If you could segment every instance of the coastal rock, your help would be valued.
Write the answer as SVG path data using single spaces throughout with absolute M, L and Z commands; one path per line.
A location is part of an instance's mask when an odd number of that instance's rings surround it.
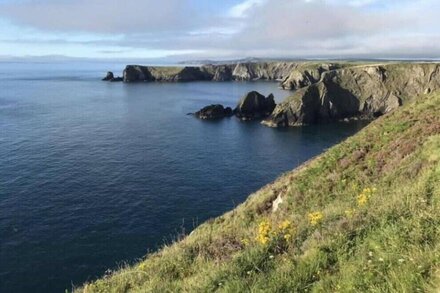
M 119 77 L 115 77 L 113 73 L 113 72 L 108 71 L 110 72 L 107 72 L 106 76 L 102 79 L 103 81 L 118 82 L 123 81 L 123 78 L 118 76 Z
M 133 82 L 148 81 L 153 81 L 157 79 L 154 77 L 150 71 L 149 67 L 132 65 L 127 65 L 123 73 L 123 81 L 127 83 Z
M 319 81 L 321 77 L 322 73 L 339 68 L 339 66 L 332 64 L 322 64 L 318 65 L 314 64 L 309 65 L 305 63 L 304 65 L 300 65 L 294 70 L 290 73 L 288 77 L 284 79 L 281 83 L 281 88 L 289 90 L 294 90 L 302 88 L 313 84 Z
M 244 63 L 237 63 L 213 65 L 205 65 L 197 67 L 192 66 L 178 67 L 163 67 L 131 65 L 126 66 L 123 77 L 125 82 L 151 82 L 155 81 L 168 82 L 191 81 L 203 81 L 207 80 L 218 81 L 228 81 L 235 80 L 239 81 L 262 80 L 277 80 L 282 82 L 282 87 L 288 89 L 293 89 L 301 85 L 309 84 L 318 80 L 322 72 L 336 68 L 338 66 L 331 64 L 324 64 L 313 62 L 246 62 Z M 297 78 L 294 74 L 302 74 L 304 77 Z M 300 73 L 291 73 L 296 70 Z M 304 83 L 299 81 L 304 79 Z
M 223 66 L 215 66 L 213 72 L 214 72 L 212 80 L 215 81 L 231 81 L 233 78 L 232 71 L 231 67 L 226 65 L 221 65 Z
M 124 74 L 123 81 L 128 83 L 131 82 L 151 82 L 155 81 L 160 82 L 179 82 L 200 81 L 213 80 L 213 74 L 211 70 L 207 70 L 202 67 L 153 67 L 145 66 L 129 65 L 124 69 Z
M 185 68 L 181 68 L 181 70 L 174 74 L 166 75 L 162 76 L 160 80 L 178 82 L 200 81 L 203 81 L 212 80 L 212 75 L 208 72 L 201 70 L 201 68 L 197 67 L 183 67 Z
M 234 110 L 234 114 L 239 118 L 243 120 L 249 120 L 267 117 L 267 116 L 271 114 L 274 109 L 276 105 L 275 103 L 273 94 L 271 94 L 267 97 L 265 97 L 261 94 L 255 91 L 252 91 L 247 94 L 241 98 L 237 106 Z
M 113 72 L 109 71 L 110 72 L 107 72 L 106 76 L 101 80 L 105 81 L 109 81 L 113 79 L 114 79 L 114 75 Z
M 232 69 L 232 79 L 240 81 L 259 80 L 278 80 L 280 81 L 286 78 L 292 71 L 298 67 L 300 63 L 288 62 L 261 62 L 257 63 L 249 62 L 247 63 L 239 63 L 234 65 L 230 65 Z
M 214 104 L 205 107 L 195 113 L 194 113 L 196 117 L 202 119 L 207 120 L 218 119 L 226 117 L 229 117 L 233 115 L 232 111 L 233 110 L 229 107 L 224 108 L 224 106 L 220 104 Z
M 123 80 L 123 78 L 118 76 L 119 77 L 115 77 L 110 80 L 110 82 L 122 82 Z
M 414 63 L 394 64 L 358 66 L 323 72 L 320 81 L 299 89 L 291 96 L 277 106 L 269 117 L 261 123 L 268 126 L 277 127 L 295 126 L 330 121 L 341 120 L 354 117 L 374 118 L 390 112 L 402 105 L 405 101 L 427 92 L 426 89 L 435 90 L 440 89 L 440 64 Z

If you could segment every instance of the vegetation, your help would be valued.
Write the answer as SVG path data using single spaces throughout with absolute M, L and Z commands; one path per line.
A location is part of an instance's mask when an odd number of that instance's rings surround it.
M 209 292 L 213 291 L 230 292 L 420 292 L 440 290 L 440 94 L 430 94 L 374 121 L 362 131 L 250 196 L 248 200 L 231 212 L 203 224 L 187 237 L 151 255 L 135 266 L 123 268 L 111 275 L 77 289 L 80 292 Z M 272 208 L 273 201 L 279 197 L 283 200 L 276 210 Z

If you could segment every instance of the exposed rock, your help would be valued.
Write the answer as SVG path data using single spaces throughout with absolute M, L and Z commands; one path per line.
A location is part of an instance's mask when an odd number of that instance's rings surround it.
M 270 116 L 262 123 L 269 126 L 276 127 L 294 126 L 315 123 L 332 120 L 339 120 L 352 117 L 364 117 L 373 118 L 387 113 L 402 105 L 406 100 L 434 90 L 440 89 L 440 65 L 432 63 L 406 63 L 402 64 L 387 64 L 379 66 L 371 65 L 359 66 L 323 72 L 319 81 L 296 91 L 293 95 L 278 105 Z
M 279 207 L 283 202 L 282 194 L 281 192 L 273 202 L 272 205 L 272 211 L 273 213 L 277 211 Z
M 115 77 L 113 73 L 113 72 L 108 71 L 110 72 L 107 72 L 106 77 L 105 76 L 102 80 L 104 81 L 117 82 L 123 81 L 123 78 L 121 77 Z
M 249 120 L 267 117 L 267 116 L 271 114 L 276 105 L 275 103 L 273 94 L 271 94 L 267 97 L 265 97 L 256 91 L 252 91 L 247 94 L 241 98 L 237 106 L 234 110 L 234 114 L 239 118 L 243 120 Z
M 194 113 L 196 117 L 207 120 L 224 118 L 225 117 L 229 117 L 233 115 L 232 109 L 229 107 L 224 108 L 224 106 L 219 104 L 214 104 L 205 107 L 195 113 Z
M 250 62 L 246 63 L 215 65 L 206 65 L 198 67 L 186 66 L 188 67 L 159 67 L 132 65 L 128 65 L 124 71 L 124 82 L 137 82 L 144 81 L 148 82 L 155 81 L 171 82 L 182 81 L 197 81 L 201 80 L 224 81 L 236 80 L 240 81 L 259 80 L 276 80 L 283 81 L 282 87 L 288 89 L 292 89 L 300 87 L 300 85 L 307 85 L 319 79 L 322 72 L 336 68 L 336 65 L 330 64 L 322 64 L 314 62 L 302 62 L 298 63 L 290 62 L 265 62 L 257 63 Z M 294 82 L 295 76 L 289 78 L 294 70 L 298 70 L 299 74 L 304 74 L 304 80 L 309 80 L 309 82 L 303 82 L 298 85 Z
M 156 80 L 154 76 L 151 73 L 149 67 L 132 65 L 127 65 L 123 73 L 123 81 L 126 82 L 131 82 L 148 81 L 152 81 Z
M 123 78 L 118 76 L 118 77 L 113 78 L 109 81 L 112 82 L 122 82 L 123 80 Z
M 109 81 L 113 79 L 114 79 L 114 75 L 113 72 L 109 72 L 111 71 L 107 72 L 106 76 L 101 80 L 105 81 Z
M 214 74 L 212 80 L 215 81 L 231 81 L 232 79 L 232 70 L 230 66 L 224 65 L 220 65 L 222 66 L 217 66 L 213 68 Z
M 281 82 L 281 87 L 284 89 L 294 90 L 308 86 L 317 82 L 320 80 L 322 73 L 331 70 L 333 70 L 340 67 L 334 64 L 322 64 L 318 65 L 310 64 L 303 64 L 298 66 L 295 70 L 291 71 L 288 77 Z
M 198 67 L 185 67 L 177 73 L 174 77 L 171 77 L 171 80 L 177 82 L 182 81 L 180 82 L 197 81 L 203 81 L 212 80 L 213 77 L 211 73 L 205 71 Z M 170 77 L 166 76 L 165 75 L 164 80 L 168 81 Z

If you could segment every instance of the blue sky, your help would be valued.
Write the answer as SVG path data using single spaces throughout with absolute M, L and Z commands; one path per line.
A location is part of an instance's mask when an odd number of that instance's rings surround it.
M 438 0 L 234 0 L 13 0 L 0 0 L 0 58 L 36 56 L 61 56 L 95 58 L 167 58 L 178 60 L 211 58 L 218 59 L 253 57 L 268 57 L 279 58 L 326 57 L 345 58 L 349 57 L 372 58 L 440 58 L 440 52 L 440 4 Z

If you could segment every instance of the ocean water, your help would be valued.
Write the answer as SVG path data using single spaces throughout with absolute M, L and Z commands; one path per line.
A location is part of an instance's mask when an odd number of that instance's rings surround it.
M 342 123 L 286 129 L 271 129 L 254 122 L 241 122 L 234 118 L 215 121 L 202 121 L 186 114 L 214 102 L 233 107 L 241 96 L 252 89 L 265 94 L 274 93 L 278 101 L 290 94 L 271 82 L 216 82 L 129 84 L 100 82 L 108 68 L 117 71 L 123 68 L 123 64 L 81 63 L 40 64 L 0 63 L 0 292 L 61 292 L 103 275 L 107 269 L 113 269 L 126 262 L 131 263 L 173 238 L 177 233 L 188 232 L 199 223 L 228 211 L 245 200 L 248 195 L 273 180 L 283 172 L 290 170 L 362 128 L 364 123 Z

